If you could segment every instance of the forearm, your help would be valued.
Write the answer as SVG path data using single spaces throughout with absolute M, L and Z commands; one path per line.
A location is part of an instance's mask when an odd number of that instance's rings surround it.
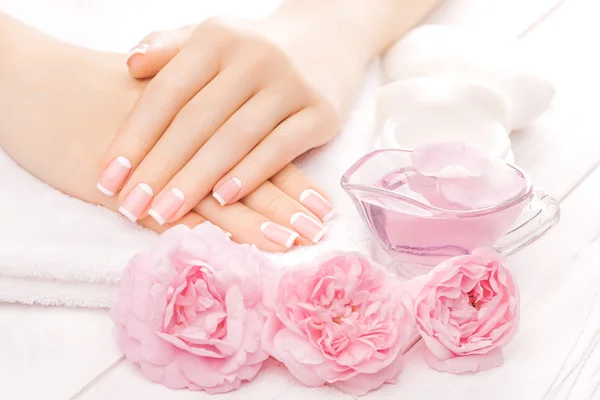
M 381 53 L 408 31 L 420 22 L 441 0 L 288 0 L 272 15 L 273 19 L 284 28 L 279 30 L 285 31 L 287 36 L 299 36 L 312 41 L 317 46 L 333 47 L 334 42 L 341 51 L 351 51 L 356 60 L 366 63 Z

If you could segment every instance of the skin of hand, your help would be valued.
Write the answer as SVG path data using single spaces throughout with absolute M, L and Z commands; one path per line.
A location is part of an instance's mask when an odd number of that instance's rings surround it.
M 148 85 L 127 118 L 109 149 L 103 164 L 103 170 L 119 157 L 131 166 L 131 176 L 123 176 L 123 182 L 110 181 L 109 194 L 121 189 L 118 200 L 122 206 L 131 202 L 131 196 L 138 197 L 133 190 L 142 185 L 157 195 L 143 199 L 144 204 L 135 204 L 137 218 L 150 214 L 160 223 L 175 221 L 184 215 L 215 189 L 212 196 L 222 205 L 232 204 L 245 197 L 303 153 L 328 141 L 338 132 L 340 119 L 331 104 L 317 92 L 294 67 L 290 59 L 280 48 L 261 37 L 211 20 L 199 25 L 174 59 L 166 65 Z
M 100 204 L 116 211 L 120 206 L 116 198 L 105 196 L 96 189 L 97 167 L 116 132 L 149 82 L 133 79 L 128 75 L 123 55 L 98 52 L 69 45 L 50 38 L 0 13 L 0 85 L 3 89 L 0 93 L 0 145 L 22 166 L 35 176 L 67 194 L 95 204 Z M 321 224 L 312 224 L 319 218 L 294 199 L 304 197 L 322 205 L 319 213 L 324 213 L 329 203 L 317 195 L 321 190 L 313 185 L 303 173 L 292 166 L 287 166 L 270 180 L 261 185 L 241 202 L 223 207 L 210 195 L 176 222 L 192 227 L 208 219 L 232 234 L 235 241 L 254 244 L 263 250 L 275 252 L 286 251 L 291 244 L 311 244 L 323 232 Z M 159 225 L 154 219 L 147 217 L 137 222 L 161 233 L 172 224 Z M 300 191 L 310 187 L 313 191 L 303 196 Z M 290 215 L 295 215 L 295 224 L 290 224 Z M 292 229 L 303 232 L 300 237 Z M 36 54 L 35 63 L 30 55 Z
M 135 77 L 156 76 L 144 91 L 113 141 L 101 165 L 103 175 L 116 159 L 124 160 L 132 172 L 111 180 L 109 189 L 101 185 L 100 189 L 110 195 L 120 190 L 119 201 L 122 206 L 136 196 L 134 189 L 144 185 L 152 195 L 136 206 L 139 218 L 149 214 L 161 223 L 177 220 L 211 192 L 222 206 L 234 204 L 301 154 L 328 141 L 335 136 L 364 69 L 371 59 L 417 22 L 435 5 L 436 1 L 382 0 L 353 0 L 324 2 L 311 0 L 290 0 L 270 17 L 259 21 L 234 21 L 214 19 L 167 34 L 150 35 L 131 51 L 128 63 Z

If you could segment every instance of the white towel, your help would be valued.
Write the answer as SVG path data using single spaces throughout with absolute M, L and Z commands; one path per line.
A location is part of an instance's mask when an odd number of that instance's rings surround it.
M 90 307 L 111 307 L 120 275 L 132 255 L 152 246 L 158 235 L 129 222 L 123 217 L 106 209 L 69 197 L 41 182 L 19 167 L 4 151 L 0 150 L 0 290 L 0 301 Z M 54 2 L 51 8 L 44 2 L 24 1 L 11 3 L 4 9 L 16 17 L 64 40 L 101 49 L 124 51 L 152 29 L 174 27 L 198 21 L 207 15 L 199 12 L 208 2 L 173 2 L 167 16 L 161 15 L 167 2 L 161 8 L 154 2 L 126 1 L 120 7 L 111 2 L 95 1 L 79 3 L 67 0 Z M 282 268 L 330 250 L 353 250 L 368 254 L 370 250 L 369 234 L 352 203 L 340 187 L 339 180 L 344 171 L 369 148 L 373 140 L 375 93 L 380 85 L 378 67 L 372 66 L 349 119 L 339 136 L 325 147 L 314 151 L 299 161 L 298 165 L 329 192 L 336 207 L 337 215 L 328 225 L 329 233 L 321 243 L 315 246 L 295 249 L 285 255 L 272 255 L 273 261 Z M 268 12 L 278 1 L 261 2 L 262 11 L 248 10 L 255 15 Z M 229 7 L 239 13 L 242 1 L 226 1 L 219 5 Z M 209 5 L 211 13 L 223 13 L 229 10 Z M 150 21 L 163 21 L 160 25 L 148 26 Z M 138 13 L 143 9 L 143 19 Z M 240 7 L 231 8 L 236 2 Z
M 65 195 L 32 176 L 15 163 L 4 151 L 0 150 L 0 219 L 2 226 L 0 233 L 0 301 L 91 307 L 110 307 L 120 275 L 130 258 L 136 253 L 152 246 L 158 235 L 130 222 L 122 216 L 100 206 L 96 206 Z M 295 249 L 285 254 L 270 254 L 276 265 L 284 267 L 309 259 L 332 249 L 359 251 L 366 255 L 370 252 L 369 234 L 366 226 L 361 220 L 353 204 L 340 187 L 339 180 L 344 171 L 371 146 L 374 121 L 374 97 L 378 82 L 375 65 L 370 72 L 358 101 L 346 125 L 336 139 L 324 147 L 313 151 L 298 162 L 299 166 L 331 195 L 337 214 L 328 224 L 329 233 L 318 245 Z

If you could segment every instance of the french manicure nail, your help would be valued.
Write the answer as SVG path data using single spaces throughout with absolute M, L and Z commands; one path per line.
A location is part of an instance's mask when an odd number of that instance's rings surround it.
M 324 222 L 331 220 L 335 216 L 335 211 L 332 204 L 326 199 L 316 191 L 312 189 L 306 189 L 301 193 L 299 198 L 300 202 L 304 206 Z
M 132 190 L 127 196 L 119 209 L 120 212 L 133 222 L 135 222 L 143 213 L 149 205 L 153 195 L 153 192 L 150 186 L 144 183 L 141 183 Z
M 96 185 L 100 191 L 108 196 L 113 196 L 121 187 L 125 181 L 131 169 L 131 163 L 127 158 L 120 156 L 113 160 L 104 171 Z
M 172 188 L 172 189 L 160 196 L 154 203 L 148 213 L 151 216 L 161 225 L 162 225 L 176 214 L 182 206 L 185 198 L 183 192 L 176 188 Z
M 242 188 L 242 181 L 234 176 L 226 181 L 215 190 L 212 195 L 219 203 L 223 206 L 228 203 L 235 198 Z
M 293 245 L 295 241 L 299 236 L 299 234 L 288 229 L 280 225 L 273 222 L 265 221 L 261 226 L 261 230 L 265 237 L 269 239 L 274 242 L 289 248 Z
M 131 49 L 126 56 L 126 62 L 127 64 L 129 60 L 133 55 L 138 54 L 145 54 L 148 50 L 150 46 L 146 43 L 140 43 Z
M 306 214 L 301 212 L 297 212 L 292 215 L 290 219 L 290 223 L 298 233 L 312 241 L 314 243 L 318 243 L 326 233 L 326 228 L 321 224 L 317 221 Z

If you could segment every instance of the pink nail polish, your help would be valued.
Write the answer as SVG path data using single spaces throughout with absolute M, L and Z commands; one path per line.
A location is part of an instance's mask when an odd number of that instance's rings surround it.
M 289 248 L 293 245 L 295 241 L 299 236 L 299 234 L 288 229 L 280 225 L 273 222 L 265 221 L 261 226 L 261 230 L 264 235 L 269 239 L 274 242 Z
M 325 234 L 327 229 L 317 221 L 304 213 L 298 212 L 291 216 L 290 223 L 298 233 L 312 241 L 314 243 L 318 243 Z
M 132 190 L 127 196 L 119 209 L 120 212 L 133 222 L 135 222 L 145 211 L 152 200 L 153 192 L 150 186 L 144 183 L 141 183 Z
M 242 188 L 242 181 L 234 176 L 226 181 L 215 190 L 212 195 L 219 203 L 223 206 L 228 203 L 235 198 L 236 195 L 240 192 Z
M 300 195 L 300 203 L 304 205 L 304 206 L 318 217 L 324 222 L 326 222 L 333 218 L 335 214 L 335 211 L 332 204 L 326 199 L 316 191 L 312 189 L 305 189 Z
M 119 156 L 109 164 L 102 174 L 96 186 L 100 191 L 108 196 L 113 196 L 122 186 L 128 176 L 131 169 L 131 163 L 127 158 Z
M 182 206 L 185 198 L 183 192 L 176 188 L 172 188 L 172 189 L 160 196 L 154 203 L 148 213 L 151 216 L 161 225 L 162 225 L 176 214 Z

